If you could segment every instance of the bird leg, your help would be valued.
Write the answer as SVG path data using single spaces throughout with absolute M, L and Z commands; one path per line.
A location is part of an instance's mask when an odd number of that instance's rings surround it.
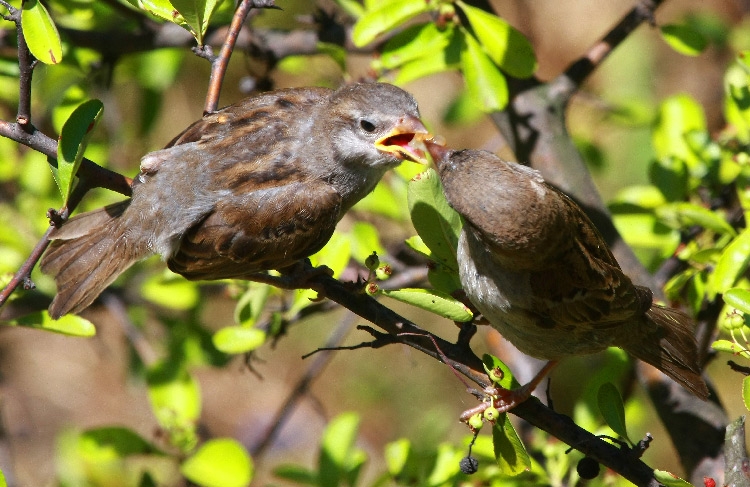
M 552 360 L 547 363 L 530 381 L 519 388 L 511 390 L 495 386 L 488 387 L 484 390 L 488 397 L 482 404 L 464 411 L 460 416 L 460 421 L 468 423 L 470 418 L 478 414 L 483 414 L 488 408 L 492 407 L 496 409 L 498 413 L 504 413 L 509 411 L 528 399 L 536 388 L 558 363 L 558 361 Z
M 280 276 L 275 276 L 264 272 L 252 273 L 240 277 L 246 280 L 268 284 L 279 288 L 292 290 L 297 289 L 305 289 L 312 288 L 309 282 L 322 275 L 331 277 L 334 273 L 330 268 L 324 265 L 313 267 L 308 260 L 303 260 L 279 270 Z

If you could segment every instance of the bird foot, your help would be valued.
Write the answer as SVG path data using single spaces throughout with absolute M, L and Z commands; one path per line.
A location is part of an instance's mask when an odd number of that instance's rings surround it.
M 297 289 L 309 289 L 314 288 L 312 281 L 321 276 L 333 277 L 333 270 L 324 265 L 314 267 L 306 260 L 278 270 L 281 275 L 277 276 L 262 272 L 249 274 L 242 277 L 247 280 L 268 284 L 279 288 L 292 290 Z

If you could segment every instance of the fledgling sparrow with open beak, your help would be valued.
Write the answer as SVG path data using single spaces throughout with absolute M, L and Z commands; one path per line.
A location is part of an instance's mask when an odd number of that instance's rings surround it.
M 131 199 L 71 218 L 51 234 L 53 242 L 41 261 L 41 271 L 55 276 L 58 292 L 48 310 L 53 318 L 88 307 L 111 282 L 133 263 L 152 254 L 160 254 L 171 270 L 193 280 L 242 278 L 262 271 L 287 267 L 320 250 L 330 238 L 338 221 L 355 203 L 371 192 L 385 171 L 405 160 L 427 162 L 417 143 L 428 136 L 420 120 L 417 104 L 411 95 L 395 86 L 379 83 L 360 83 L 334 90 L 322 88 L 301 88 L 280 90 L 249 98 L 207 115 L 184 130 L 163 149 L 143 156 Z
M 708 389 L 700 374 L 696 341 L 692 329 L 692 320 L 680 311 L 652 303 L 652 290 L 634 284 L 623 272 L 603 239 L 581 208 L 567 196 L 545 182 L 538 171 L 519 164 L 507 162 L 488 152 L 472 150 L 453 150 L 427 141 L 427 147 L 437 167 L 448 203 L 463 217 L 464 223 L 457 249 L 460 279 L 467 296 L 493 327 L 522 352 L 537 358 L 556 361 L 568 356 L 595 353 L 613 345 L 654 366 L 700 398 L 707 399 Z

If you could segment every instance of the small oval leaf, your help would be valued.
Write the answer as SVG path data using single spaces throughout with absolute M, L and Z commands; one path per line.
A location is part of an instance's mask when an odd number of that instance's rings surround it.
M 624 407 L 621 396 L 617 388 L 612 383 L 606 382 L 599 388 L 597 397 L 598 405 L 603 417 L 610 428 L 617 434 L 628 441 L 632 446 L 633 442 L 629 439 L 626 428 Z
M 7 322 L 10 324 L 39 329 L 71 336 L 84 337 L 91 337 L 96 335 L 96 327 L 89 321 L 77 315 L 69 314 L 63 316 L 56 320 L 51 318 L 47 311 L 41 312 L 41 311 L 26 315 L 13 321 Z
M 397 300 L 429 311 L 454 321 L 463 322 L 470 321 L 473 317 L 471 311 L 462 303 L 446 293 L 431 289 L 407 288 L 408 289 L 390 290 L 381 290 L 382 294 L 386 296 Z
M 661 27 L 661 34 L 663 39 L 676 51 L 684 55 L 691 56 L 697 56 L 704 51 L 708 44 L 707 39 L 697 30 L 685 24 L 668 24 Z
M 266 337 L 266 333 L 261 329 L 242 326 L 229 326 L 219 330 L 213 335 L 212 340 L 215 347 L 222 352 L 229 354 L 235 354 L 246 353 L 256 349 L 265 343 Z
M 461 56 L 461 65 L 465 80 L 468 93 L 481 110 L 488 113 L 504 109 L 508 101 L 508 89 L 506 80 L 504 76 L 487 55 L 471 34 L 464 34 L 465 41 Z
M 657 208 L 656 212 L 659 217 L 682 228 L 698 225 L 716 232 L 732 235 L 736 235 L 734 228 L 719 214 L 701 206 L 692 203 L 684 202 L 677 202 Z
M 709 276 L 708 281 L 708 287 L 709 299 L 713 299 L 718 294 L 723 293 L 734 286 L 739 276 L 743 274 L 748 267 L 750 260 L 750 228 L 746 228 L 723 250 L 713 271 Z
M 372 42 L 381 34 L 393 28 L 419 14 L 425 12 L 431 7 L 429 2 L 422 0 L 391 0 L 379 3 L 375 8 L 366 12 L 359 19 L 354 26 L 352 33 L 352 39 L 356 47 L 362 47 Z
M 61 193 L 66 204 L 72 190 L 74 178 L 80 165 L 89 140 L 103 112 L 103 105 L 101 101 L 92 98 L 75 108 L 62 127 L 58 145 L 58 167 L 56 172 Z
M 517 78 L 527 78 L 533 75 L 537 67 L 537 62 L 533 48 L 527 38 L 503 19 L 479 8 L 470 6 L 463 2 L 459 2 L 460 7 L 466 15 L 475 34 L 492 61 L 504 71 Z
M 61 62 L 62 58 L 62 47 L 60 37 L 55 25 L 49 13 L 42 3 L 37 0 L 26 0 L 22 4 L 21 20 L 23 31 L 29 50 L 36 59 L 46 64 L 57 64 Z
M 530 470 L 531 466 L 531 460 L 525 447 L 511 423 L 507 413 L 503 413 L 493 426 L 492 431 L 494 452 L 497 464 L 500 468 L 501 473 L 505 475 L 516 476 Z
M 725 303 L 749 315 L 750 315 L 750 290 L 738 288 L 734 288 L 726 291 L 723 296 Z
M 735 354 L 739 354 L 745 352 L 745 349 L 736 343 L 730 340 L 720 339 L 722 340 L 717 340 L 712 343 L 711 348 L 716 351 L 730 353 Z
M 690 483 L 684 480 L 669 472 L 661 470 L 654 470 L 654 477 L 657 481 L 661 483 L 667 487 L 694 487 Z
M 191 456 L 184 461 L 180 469 L 182 473 L 187 479 L 200 486 L 209 487 L 243 487 L 249 485 L 252 479 L 254 470 L 252 459 L 242 445 L 236 440 L 229 438 L 220 438 L 207 441 Z

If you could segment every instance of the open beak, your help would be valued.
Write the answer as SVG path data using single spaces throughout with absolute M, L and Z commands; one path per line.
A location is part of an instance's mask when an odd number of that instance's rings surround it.
M 399 120 L 399 122 L 389 134 L 375 142 L 375 147 L 381 151 L 391 153 L 400 159 L 404 159 L 423 164 L 429 164 L 425 153 L 426 149 L 424 142 L 432 137 L 419 119 L 411 116 L 405 116 Z
M 424 140 L 423 143 L 425 149 L 430 155 L 433 161 L 433 162 L 437 163 L 443 160 L 450 154 L 451 150 L 447 147 L 444 138 L 437 136 L 432 138 Z

